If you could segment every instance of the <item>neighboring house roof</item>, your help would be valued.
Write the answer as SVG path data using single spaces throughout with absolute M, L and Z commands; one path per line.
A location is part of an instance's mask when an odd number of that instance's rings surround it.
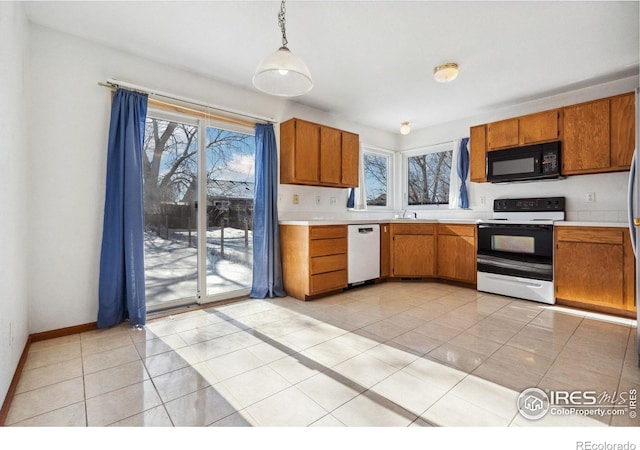
M 239 198 L 253 198 L 254 194 L 254 183 L 250 182 L 219 180 L 212 180 L 208 182 L 208 196 Z

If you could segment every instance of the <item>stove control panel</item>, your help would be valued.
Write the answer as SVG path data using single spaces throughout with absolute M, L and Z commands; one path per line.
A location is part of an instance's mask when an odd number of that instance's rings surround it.
M 494 212 L 529 212 L 552 211 L 565 211 L 565 197 L 547 197 L 545 198 L 532 198 L 510 199 L 494 199 Z

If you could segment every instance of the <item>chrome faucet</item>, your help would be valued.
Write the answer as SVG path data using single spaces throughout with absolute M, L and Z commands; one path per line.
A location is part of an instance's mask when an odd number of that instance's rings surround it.
M 404 209 L 401 217 L 403 218 L 407 218 L 408 209 Z M 413 219 L 417 219 L 417 212 L 413 211 L 413 212 L 408 213 L 411 214 Z

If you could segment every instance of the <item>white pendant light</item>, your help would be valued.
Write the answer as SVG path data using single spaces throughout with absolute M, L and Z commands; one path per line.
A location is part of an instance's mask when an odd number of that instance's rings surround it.
M 454 80 L 458 75 L 458 65 L 455 63 L 449 63 L 439 66 L 434 69 L 434 79 L 439 82 L 446 83 Z
M 282 35 L 282 46 L 274 53 L 266 57 L 258 66 L 255 74 L 253 78 L 253 83 L 256 88 L 264 92 L 272 95 L 289 97 L 302 95 L 310 91 L 313 86 L 311 75 L 307 67 L 301 59 L 293 55 L 287 47 L 285 11 L 285 0 L 282 0 L 281 7 L 278 16 L 278 23 L 281 29 Z
M 400 133 L 403 135 L 407 135 L 409 134 L 411 130 L 410 129 L 409 122 L 402 122 L 400 129 Z

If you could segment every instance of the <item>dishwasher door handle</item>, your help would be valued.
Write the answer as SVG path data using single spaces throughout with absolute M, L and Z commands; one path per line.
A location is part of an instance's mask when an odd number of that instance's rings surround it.
M 373 228 L 369 227 L 370 228 L 359 228 L 358 231 L 360 234 L 364 234 L 373 233 Z

